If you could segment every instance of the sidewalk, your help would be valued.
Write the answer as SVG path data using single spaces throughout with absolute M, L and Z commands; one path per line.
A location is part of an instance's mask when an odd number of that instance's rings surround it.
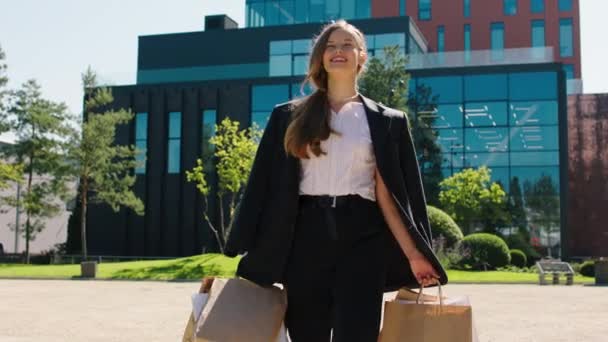
M 0 280 L 0 342 L 131 342 L 135 341 L 158 342 L 180 341 L 190 307 L 190 295 L 198 289 L 198 283 L 137 282 L 123 281 L 68 281 L 46 280 Z M 577 286 L 497 285 L 453 285 L 443 288 L 446 295 L 470 295 L 480 342 L 524 342 L 567 341 L 604 342 L 608 333 L 608 287 Z M 395 294 L 387 294 L 388 299 Z

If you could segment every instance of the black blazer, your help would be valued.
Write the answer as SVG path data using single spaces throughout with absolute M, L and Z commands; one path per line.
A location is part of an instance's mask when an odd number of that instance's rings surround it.
M 292 112 L 288 103 L 274 107 L 260 143 L 243 197 L 235 213 L 235 219 L 225 249 L 225 255 L 233 257 L 240 253 L 247 252 L 240 261 L 237 270 L 237 275 L 264 286 L 283 281 L 284 273 L 291 247 L 298 207 L 300 167 L 299 159 L 285 153 L 283 139 Z M 420 172 L 407 120 L 403 112 L 380 105 L 366 97 L 360 96 L 365 108 L 378 169 L 395 201 L 405 224 L 417 247 L 439 273 L 441 285 L 448 283 L 447 275 L 431 248 L 432 238 Z M 389 234 L 392 238 L 387 243 L 387 262 L 389 266 L 385 284 L 385 291 L 393 291 L 403 286 L 415 288 L 419 286 L 402 251 L 393 235 Z

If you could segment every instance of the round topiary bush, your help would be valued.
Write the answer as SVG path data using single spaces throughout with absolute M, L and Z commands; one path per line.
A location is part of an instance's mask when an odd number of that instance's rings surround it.
M 595 277 L 595 263 L 592 259 L 587 261 L 583 262 L 580 267 L 580 271 L 581 275 L 589 277 Z
M 520 250 L 516 249 L 515 249 L 510 250 L 511 261 L 510 264 L 520 268 L 523 268 L 527 266 L 527 258 L 524 252 Z
M 508 246 L 503 239 L 495 235 L 486 233 L 476 233 L 464 237 L 462 245 L 467 252 L 467 255 L 463 258 L 462 263 L 471 265 L 474 269 L 492 269 L 505 266 L 509 264 L 511 259 Z
M 445 248 L 451 248 L 463 239 L 463 234 L 460 228 L 452 218 L 445 212 L 433 206 L 427 206 L 427 210 L 434 240 L 441 235 L 445 238 Z

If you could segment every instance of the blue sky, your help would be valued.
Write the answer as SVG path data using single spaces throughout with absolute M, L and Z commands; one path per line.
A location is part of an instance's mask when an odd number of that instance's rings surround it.
M 204 16 L 212 14 L 227 14 L 239 23 L 240 28 L 244 26 L 245 0 L 181 0 L 171 1 L 149 0 L 106 0 L 102 1 L 64 0 L 43 1 L 39 0 L 2 0 L 0 15 L 0 44 L 7 55 L 9 86 L 16 88 L 28 79 L 36 78 L 42 86 L 44 95 L 49 99 L 65 102 L 73 113 L 80 113 L 82 96 L 80 75 L 89 64 L 97 71 L 103 81 L 113 84 L 131 84 L 135 82 L 138 36 L 163 33 L 198 31 L 204 29 Z M 608 93 L 608 46 L 602 29 L 608 10 L 608 0 L 581 0 L 581 40 L 584 93 Z

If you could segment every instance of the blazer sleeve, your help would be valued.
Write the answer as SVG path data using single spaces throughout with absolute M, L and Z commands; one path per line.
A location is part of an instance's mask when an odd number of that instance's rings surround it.
M 270 175 L 274 158 L 277 152 L 276 145 L 283 142 L 279 140 L 279 122 L 280 109 L 276 106 L 270 116 L 269 121 L 265 129 L 258 147 L 247 183 L 242 198 L 235 211 L 235 216 L 229 234 L 224 251 L 225 256 L 233 257 L 238 254 L 246 251 L 253 245 L 257 229 L 260 214 L 263 207 L 262 203 L 266 197 L 270 184 Z
M 402 135 L 399 141 L 399 149 L 401 169 L 404 174 L 406 184 L 414 217 L 413 217 L 420 233 L 426 241 L 429 246 L 432 246 L 432 235 L 430 223 L 427 212 L 426 201 L 421 174 L 412 136 L 410 130 L 408 119 L 404 113 L 401 130 Z

